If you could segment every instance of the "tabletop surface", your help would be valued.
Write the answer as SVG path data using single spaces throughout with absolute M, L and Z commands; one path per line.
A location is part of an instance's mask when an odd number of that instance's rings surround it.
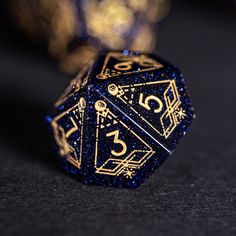
M 236 49 L 236 17 L 218 9 L 209 9 L 196 5 L 179 3 L 174 5 L 170 14 L 159 26 L 157 51 L 160 56 L 178 65 L 184 74 L 197 117 L 183 141 L 171 158 L 167 161 L 138 189 L 134 190 L 110 188 L 83 185 L 63 173 L 54 161 L 55 155 L 51 147 L 44 116 L 70 79 L 59 71 L 55 62 L 48 58 L 47 54 L 31 45 L 24 39 L 8 29 L 6 24 L 1 22 L 0 39 L 0 105 L 1 111 L 0 136 L 0 230 L 2 235 L 141 235 L 236 235 L 236 206 L 235 202 L 236 188 L 235 180 L 236 158 L 236 111 L 235 107 L 236 95 L 235 61 Z

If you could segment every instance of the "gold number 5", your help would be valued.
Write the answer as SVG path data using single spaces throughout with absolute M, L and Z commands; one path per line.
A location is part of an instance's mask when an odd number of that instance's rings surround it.
M 127 147 L 126 143 L 118 138 L 119 136 L 119 130 L 115 130 L 115 131 L 110 132 L 106 134 L 107 137 L 114 136 L 114 143 L 116 144 L 120 144 L 122 146 L 122 150 L 119 152 L 117 152 L 113 150 L 110 152 L 115 156 L 120 156 L 126 153 L 127 149 Z
M 143 93 L 141 93 L 139 99 L 139 104 L 148 110 L 151 110 L 151 108 L 148 103 L 149 103 L 150 100 L 153 100 L 157 102 L 158 104 L 158 108 L 153 111 L 156 113 L 162 112 L 161 111 L 163 107 L 163 104 L 161 100 L 157 97 L 153 95 L 147 96 L 144 100 Z

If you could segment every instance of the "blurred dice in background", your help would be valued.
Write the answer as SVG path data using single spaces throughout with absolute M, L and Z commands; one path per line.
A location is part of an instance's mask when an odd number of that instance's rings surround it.
M 62 69 L 67 73 L 74 74 L 78 72 L 83 66 L 96 57 L 97 53 L 103 48 L 114 49 L 128 49 L 142 51 L 152 51 L 156 43 L 156 32 L 157 30 L 156 23 L 164 17 L 165 17 L 169 10 L 169 0 L 144 0 L 140 1 L 134 0 L 60 0 L 26 0 L 22 2 L 21 0 L 12 0 L 7 2 L 14 20 L 23 31 L 29 36 L 32 41 L 40 43 L 44 42 L 47 46 L 50 54 L 59 60 Z

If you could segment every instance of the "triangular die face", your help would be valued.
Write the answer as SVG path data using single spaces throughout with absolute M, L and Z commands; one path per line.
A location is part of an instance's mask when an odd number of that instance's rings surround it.
M 124 85 L 109 84 L 107 88 L 109 93 L 114 96 L 121 101 L 141 119 L 147 125 L 159 135 L 164 137 L 166 139 L 169 137 L 178 125 L 186 116 L 184 109 L 181 107 L 181 103 L 176 85 L 175 80 L 163 80 L 159 81 L 151 81 L 144 83 L 138 83 L 134 84 Z
M 54 135 L 55 141 L 59 149 L 61 156 L 65 158 L 70 163 L 77 168 L 80 168 L 82 159 L 83 134 L 84 120 L 84 115 L 86 104 L 85 98 L 81 97 L 78 103 L 74 106 L 68 109 L 54 118 L 51 123 L 52 128 Z
M 112 112 L 108 106 L 107 102 L 103 100 L 98 100 L 95 104 L 96 113 L 97 117 L 96 124 L 96 134 L 95 157 L 94 163 L 95 169 L 95 173 L 97 174 L 113 176 L 123 176 L 127 178 L 132 179 L 136 174 L 138 169 L 142 167 L 146 162 L 154 153 L 153 149 L 136 133 L 127 125 L 116 115 Z
M 137 55 L 139 54 L 129 54 L 127 55 L 123 53 L 117 52 L 109 52 L 105 57 L 101 70 L 97 76 L 95 76 L 99 79 L 105 79 L 116 76 L 121 75 L 136 73 L 158 69 L 163 67 L 163 65 L 155 59 L 151 58 L 149 55 L 143 54 Z

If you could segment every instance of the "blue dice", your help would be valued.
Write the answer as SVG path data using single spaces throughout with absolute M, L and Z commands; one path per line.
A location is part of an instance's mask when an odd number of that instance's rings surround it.
M 110 186 L 135 188 L 141 185 L 168 157 L 174 150 L 179 142 L 185 134 L 194 117 L 193 110 L 185 86 L 183 77 L 178 68 L 156 56 L 126 50 L 122 52 L 107 52 L 102 54 L 93 65 L 86 67 L 72 82 L 56 103 L 51 113 L 47 118 L 51 128 L 55 145 L 62 165 L 65 170 L 83 183 Z

